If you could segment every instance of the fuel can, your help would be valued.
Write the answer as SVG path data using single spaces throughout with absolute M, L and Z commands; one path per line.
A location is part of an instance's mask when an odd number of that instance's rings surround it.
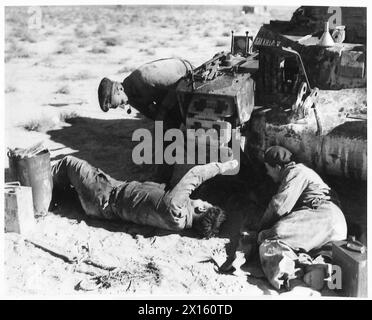
M 18 183 L 11 182 L 13 183 L 6 183 L 4 188 L 5 212 L 5 217 L 4 226 L 5 232 L 15 232 L 24 235 L 32 231 L 35 225 L 34 211 L 33 207 L 32 188 L 27 186 L 22 186 Z
M 353 297 L 367 297 L 368 282 L 367 279 L 367 250 L 361 243 L 358 245 L 352 241 L 348 240 L 344 241 L 338 241 L 333 244 L 332 248 L 333 264 L 338 266 L 341 268 L 342 284 L 340 291 L 344 296 Z

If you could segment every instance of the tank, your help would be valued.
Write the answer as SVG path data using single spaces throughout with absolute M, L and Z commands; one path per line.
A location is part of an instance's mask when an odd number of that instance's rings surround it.
M 362 180 L 367 180 L 367 113 L 366 90 L 366 52 L 359 19 L 357 25 L 338 25 L 334 28 L 324 29 L 325 22 L 329 27 L 333 12 L 328 13 L 327 6 L 304 11 L 302 7 L 296 10 L 291 20 L 287 22 L 273 21 L 262 26 L 254 39 L 248 34 L 236 36 L 232 31 L 230 50 L 219 53 L 196 69 L 187 77 L 181 80 L 177 87 L 178 102 L 187 128 L 230 128 L 240 141 L 241 148 L 245 155 L 263 162 L 263 154 L 267 147 L 276 144 L 285 146 L 295 154 L 298 160 L 313 168 L 321 174 L 327 174 Z M 326 31 L 332 36 L 331 44 L 322 42 L 322 37 Z M 303 12 L 302 18 L 314 10 L 313 19 L 308 20 L 299 18 L 299 13 Z M 363 14 L 365 8 L 354 8 L 358 14 Z M 341 17 L 353 15 L 349 12 L 345 13 L 341 10 Z M 357 30 L 352 37 L 348 35 L 351 30 Z M 344 41 L 351 38 L 354 42 L 350 43 Z M 300 28 L 296 29 L 296 23 L 301 23 Z M 314 22 L 318 16 L 319 24 Z M 345 19 L 345 23 L 353 20 Z
M 290 21 L 271 21 L 270 24 L 277 32 L 288 35 L 301 36 L 312 34 L 319 36 L 323 31 L 323 23 L 328 20 L 331 34 L 341 26 L 343 26 L 345 31 L 345 42 L 347 43 L 366 44 L 367 23 L 366 7 L 348 7 L 326 6 L 302 6 L 295 10 Z

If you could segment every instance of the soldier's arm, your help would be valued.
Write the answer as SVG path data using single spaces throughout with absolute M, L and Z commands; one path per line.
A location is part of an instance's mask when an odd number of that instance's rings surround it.
M 177 99 L 176 92 L 173 90 L 169 90 L 162 101 L 161 102 L 159 106 L 157 106 L 158 108 L 156 116 L 156 120 L 164 120 L 168 112 L 172 112 L 173 108 L 178 106 L 177 105 Z
M 157 115 L 156 114 L 155 109 L 156 111 L 156 107 L 147 97 L 141 96 L 132 96 L 128 98 L 128 103 L 146 117 L 152 120 L 156 120 Z
M 270 227 L 276 221 L 282 216 L 289 213 L 293 208 L 304 190 L 306 188 L 307 182 L 306 176 L 300 171 L 296 170 L 292 170 L 284 179 L 279 187 L 278 191 L 276 195 L 274 195 L 265 211 L 260 223 L 260 230 L 265 229 Z
M 224 163 L 213 162 L 208 164 L 196 166 L 189 170 L 185 175 L 173 189 L 170 193 L 171 200 L 176 202 L 182 203 L 190 196 L 193 191 L 197 188 L 204 182 L 214 177 L 219 174 L 223 174 L 230 170 L 234 170 L 238 165 L 237 160 L 231 160 Z
M 153 105 L 153 98 L 152 100 L 153 93 L 153 89 L 148 86 L 144 83 L 142 83 L 137 71 L 134 71 L 131 75 L 124 79 L 123 84 L 122 82 L 126 94 L 128 98 L 128 103 L 146 117 L 155 120 L 156 116 L 155 109 Z

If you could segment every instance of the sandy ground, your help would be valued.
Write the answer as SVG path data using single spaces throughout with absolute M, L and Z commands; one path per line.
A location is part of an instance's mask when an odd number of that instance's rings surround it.
M 5 143 L 7 147 L 26 147 L 42 140 L 50 150 L 52 162 L 68 154 L 73 154 L 88 161 L 118 179 L 131 179 L 142 180 L 151 177 L 153 166 L 139 166 L 132 163 L 131 150 L 134 144 L 131 140 L 132 131 L 139 127 L 151 128 L 152 123 L 135 112 L 129 115 L 118 109 L 105 114 L 98 107 L 97 90 L 100 79 L 105 76 L 121 80 L 138 65 L 159 58 L 179 56 L 187 59 L 197 66 L 217 52 L 230 49 L 230 29 L 241 35 L 246 29 L 255 34 L 262 23 L 274 19 L 288 20 L 294 8 L 270 8 L 258 15 L 242 15 L 239 7 L 115 7 L 42 7 L 42 28 L 36 32 L 27 29 L 27 8 L 6 8 L 5 75 Z M 5 235 L 5 275 L 9 294 L 40 294 L 45 295 L 102 293 L 121 295 L 148 295 L 173 297 L 179 295 L 218 295 L 222 297 L 269 295 L 278 295 L 261 276 L 253 264 L 244 272 L 233 275 L 218 274 L 210 258 L 215 252 L 224 257 L 244 218 L 253 224 L 260 218 L 247 207 L 245 188 L 237 182 L 231 184 L 221 181 L 212 198 L 229 210 L 229 217 L 219 237 L 200 241 L 191 231 L 178 234 L 126 223 L 104 222 L 85 218 L 77 202 L 70 198 L 44 217 L 38 218 L 34 232 L 26 238 L 10 233 Z M 29 242 L 29 239 L 59 253 L 53 255 Z M 346 201 L 352 209 L 359 198 L 353 198 L 353 191 Z M 8 173 L 6 151 L 3 150 L 6 178 Z M 254 276 L 248 276 L 252 270 Z

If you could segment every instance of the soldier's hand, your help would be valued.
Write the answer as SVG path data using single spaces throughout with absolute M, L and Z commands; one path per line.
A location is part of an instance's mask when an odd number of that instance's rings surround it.
M 223 163 L 218 164 L 220 165 L 220 173 L 223 174 L 227 174 L 231 173 L 232 174 L 239 166 L 239 164 L 238 160 L 234 159 Z

